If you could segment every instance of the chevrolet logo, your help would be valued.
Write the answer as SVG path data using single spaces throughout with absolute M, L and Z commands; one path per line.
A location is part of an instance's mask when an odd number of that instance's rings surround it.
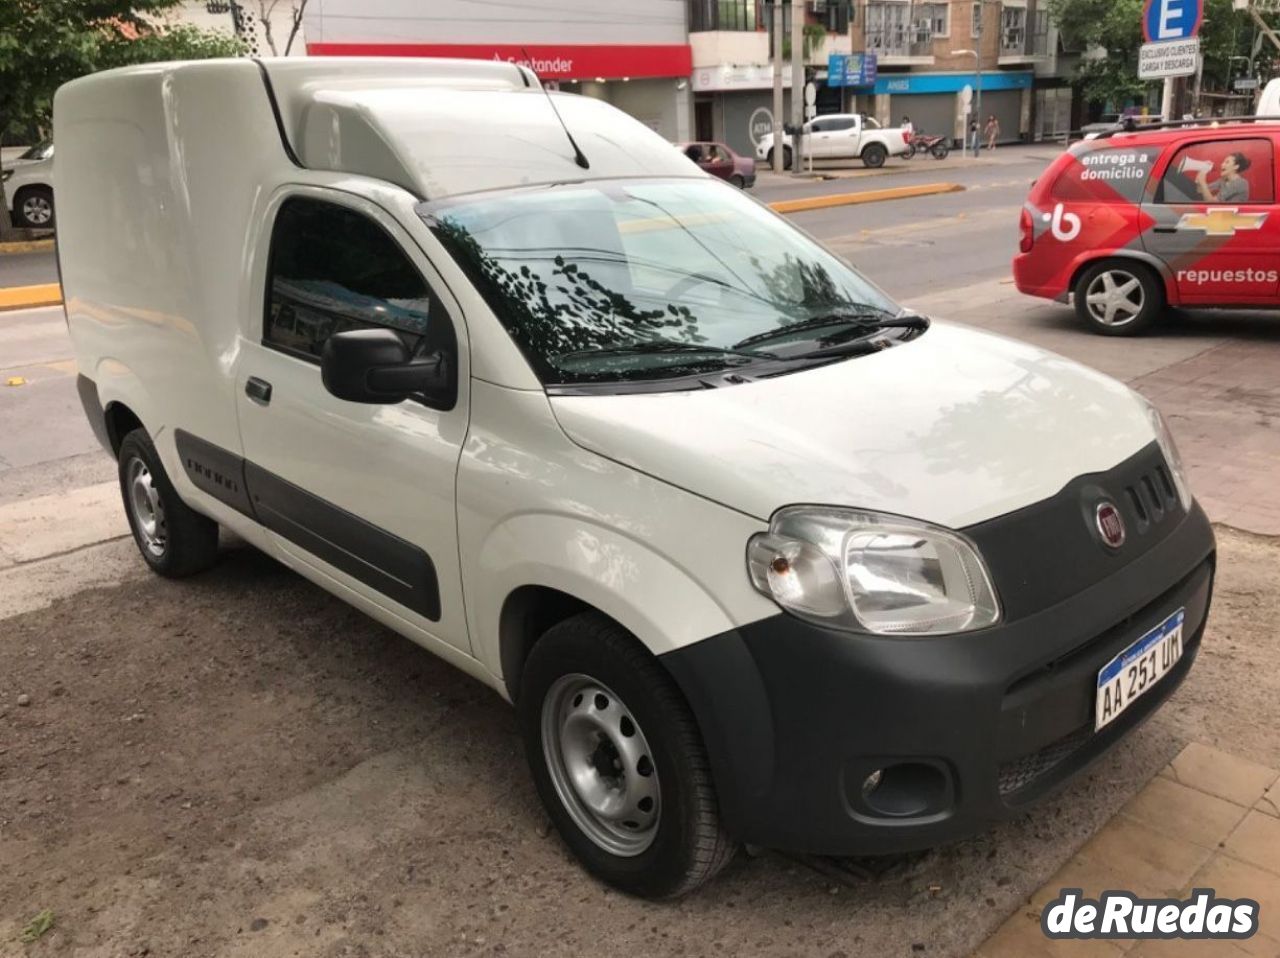
M 1211 208 L 1203 213 L 1187 213 L 1182 216 L 1176 228 L 1180 230 L 1201 230 L 1209 236 L 1233 236 L 1238 230 L 1255 231 L 1261 229 L 1267 218 L 1267 213 L 1240 213 L 1238 208 Z

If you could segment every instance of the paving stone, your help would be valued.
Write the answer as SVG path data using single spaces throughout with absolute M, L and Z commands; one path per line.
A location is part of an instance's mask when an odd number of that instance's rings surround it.
M 1252 807 L 1277 779 L 1278 773 L 1274 770 L 1199 743 L 1190 743 L 1160 775 L 1180 783 L 1245 807 Z
M 1280 819 L 1271 817 L 1253 809 L 1225 842 L 1226 853 L 1264 869 L 1280 878 Z
M 1269 789 L 1262 799 L 1257 803 L 1256 808 L 1264 813 L 1275 817 L 1280 818 L 1280 779 L 1269 788 Z
M 1280 940 L 1280 876 L 1223 854 L 1214 856 L 1194 877 L 1191 887 L 1213 888 L 1218 897 L 1233 899 L 1248 898 L 1259 902 L 1260 933 L 1272 939 Z
M 1122 813 L 1169 837 L 1182 839 L 1210 849 L 1216 849 L 1242 820 L 1247 813 L 1243 807 L 1196 789 L 1181 784 L 1169 778 L 1157 777 L 1122 808 Z
M 1208 849 L 1185 840 L 1163 834 L 1140 822 L 1125 816 L 1118 816 L 1080 850 L 1079 857 L 1120 874 L 1126 881 L 1118 886 L 1145 896 L 1175 895 L 1208 859 L 1211 853 Z

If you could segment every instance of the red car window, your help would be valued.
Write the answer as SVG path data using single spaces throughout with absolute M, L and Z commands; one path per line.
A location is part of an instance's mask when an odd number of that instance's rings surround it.
M 1140 203 L 1149 177 L 1162 152 L 1159 146 L 1140 147 L 1107 141 L 1086 141 L 1072 148 L 1073 161 L 1068 164 L 1053 184 L 1051 195 L 1054 200 L 1065 203 Z
M 1275 202 L 1275 179 L 1273 165 L 1273 147 L 1271 141 L 1263 139 L 1203 140 L 1185 145 L 1173 157 L 1163 176 L 1157 201 L 1170 204 L 1205 203 L 1269 204 Z

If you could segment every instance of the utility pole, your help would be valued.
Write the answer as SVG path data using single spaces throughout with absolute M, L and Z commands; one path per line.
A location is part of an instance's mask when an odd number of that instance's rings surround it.
M 792 96 L 792 122 L 796 131 L 793 137 L 793 155 L 792 170 L 795 175 L 800 175 L 802 168 L 802 154 L 806 146 L 802 131 L 805 120 L 805 78 L 804 55 L 804 0 L 791 0 L 792 22 L 791 26 Z
M 783 0 L 772 0 L 773 44 L 772 66 L 773 70 L 773 156 L 772 165 L 774 173 L 781 174 L 784 169 L 783 129 L 784 109 L 782 73 L 783 47 Z
M 983 123 L 982 116 L 983 41 L 985 18 L 985 4 L 980 0 L 978 2 L 979 11 L 977 37 L 975 41 L 976 59 L 976 79 L 974 120 L 978 125 L 978 139 L 977 148 L 974 152 L 975 159 L 981 155 Z

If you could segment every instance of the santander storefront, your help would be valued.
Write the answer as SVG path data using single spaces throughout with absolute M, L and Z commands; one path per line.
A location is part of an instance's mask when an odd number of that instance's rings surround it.
M 304 25 L 308 54 L 480 58 L 522 63 L 532 67 L 544 81 L 554 81 L 563 89 L 608 100 L 675 142 L 690 138 L 692 102 L 688 84 L 692 67 L 683 0 L 629 0 L 621 4 L 588 0 L 311 0 L 306 9 Z

